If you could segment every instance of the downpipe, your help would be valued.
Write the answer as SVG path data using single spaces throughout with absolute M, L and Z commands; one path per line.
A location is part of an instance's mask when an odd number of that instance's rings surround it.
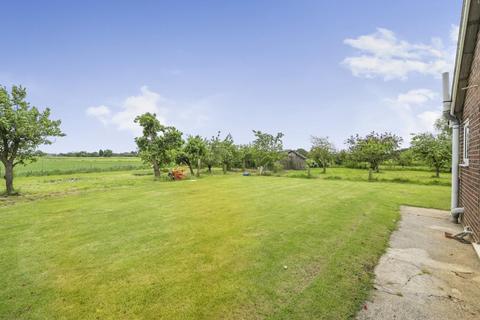
M 464 208 L 462 207 L 451 208 L 451 221 L 457 224 L 459 223 L 459 219 L 460 217 L 464 212 Z
M 443 99 L 443 117 L 448 120 L 452 129 L 452 156 L 451 197 L 451 221 L 458 224 L 460 215 L 464 213 L 464 208 L 458 206 L 459 182 L 459 133 L 460 125 L 456 116 L 451 111 L 451 100 L 449 84 L 449 72 L 442 73 Z

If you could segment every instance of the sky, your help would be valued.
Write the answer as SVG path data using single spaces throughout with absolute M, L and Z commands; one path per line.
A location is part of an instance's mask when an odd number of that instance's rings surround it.
M 252 129 L 271 133 L 284 132 L 284 148 L 310 148 L 310 136 L 328 136 L 338 148 L 343 148 L 345 140 L 352 134 L 365 134 L 371 131 L 390 131 L 403 137 L 407 146 L 411 133 L 428 131 L 441 112 L 441 72 L 452 71 L 461 11 L 461 0 L 408 0 L 396 1 L 374 0 L 320 1 L 307 0 L 181 1 L 0 1 L 2 10 L 0 56 L 0 84 L 9 87 L 15 84 L 27 87 L 29 103 L 40 108 L 51 107 L 53 119 L 61 119 L 66 137 L 56 138 L 53 145 L 40 148 L 46 152 L 91 151 L 108 148 L 118 152 L 135 150 L 134 138 L 141 130 L 132 122 L 136 115 L 146 112 L 155 112 L 162 123 L 177 127 L 185 136 L 199 134 L 208 138 L 220 131 L 224 134 L 231 133 L 236 143 L 247 143 L 253 140 Z

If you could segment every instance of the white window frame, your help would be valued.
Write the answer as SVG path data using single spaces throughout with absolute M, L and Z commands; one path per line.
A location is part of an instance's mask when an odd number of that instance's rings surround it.
M 463 124 L 463 161 L 462 166 L 468 166 L 469 164 L 470 135 L 470 131 L 469 120 L 467 119 Z

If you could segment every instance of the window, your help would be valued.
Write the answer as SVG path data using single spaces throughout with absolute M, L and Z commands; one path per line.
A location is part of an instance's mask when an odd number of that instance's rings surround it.
M 466 120 L 463 125 L 463 165 L 468 166 L 469 162 L 469 156 L 468 158 L 469 153 L 469 149 L 470 131 L 469 122 L 470 121 Z

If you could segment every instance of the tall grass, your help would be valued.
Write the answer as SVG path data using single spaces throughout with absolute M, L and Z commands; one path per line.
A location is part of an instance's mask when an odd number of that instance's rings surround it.
M 120 171 L 143 169 L 149 167 L 142 163 L 140 159 L 135 157 L 112 157 L 108 158 L 96 157 L 47 157 L 39 157 L 35 162 L 28 164 L 24 166 L 20 165 L 15 168 L 15 176 L 44 176 L 60 174 L 84 173 L 95 172 Z M 3 164 L 0 168 L 0 175 L 3 176 L 4 172 Z

